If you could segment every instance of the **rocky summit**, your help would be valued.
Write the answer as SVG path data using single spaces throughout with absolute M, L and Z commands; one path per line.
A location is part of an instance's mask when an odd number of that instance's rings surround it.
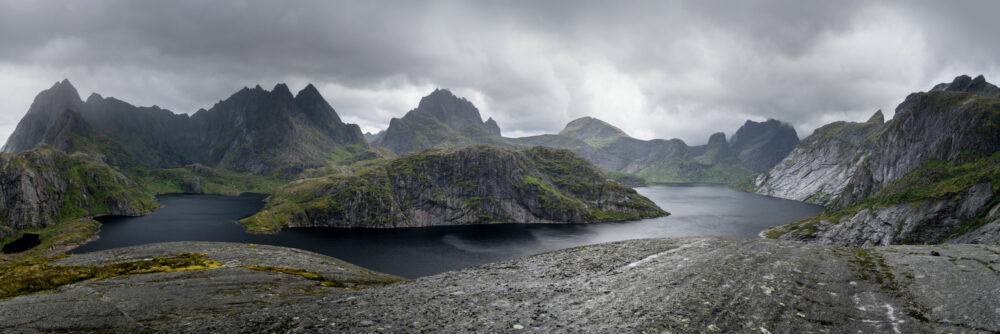
M 668 214 L 633 189 L 608 180 L 597 168 L 568 150 L 542 147 L 520 150 L 510 150 L 483 145 L 454 150 L 427 150 L 380 162 L 349 175 L 336 175 L 298 180 L 279 189 L 267 199 L 265 208 L 255 215 L 241 221 L 250 231 L 267 232 L 289 226 L 317 226 L 378 228 L 501 223 L 579 223 L 638 219 L 662 216 Z
M 999 331 L 1000 283 L 997 279 L 1000 250 L 997 246 L 964 245 L 849 248 L 760 239 L 688 238 L 635 240 L 578 247 L 435 275 L 409 281 L 368 271 L 334 259 L 288 248 L 219 243 L 188 242 L 147 245 L 80 255 L 51 262 L 50 267 L 101 265 L 164 257 L 183 252 L 203 253 L 210 264 L 182 271 L 150 273 L 74 283 L 52 290 L 0 300 L 0 329 L 7 331 L 147 331 L 253 333 L 262 332 L 541 332 L 564 333 L 586 332 L 757 333 L 817 332 L 870 333 L 993 333 Z
M 401 118 L 393 118 L 385 131 L 372 141 L 372 145 L 386 148 L 397 154 L 403 154 L 433 148 L 455 149 L 475 144 L 487 144 L 510 147 L 511 145 L 500 137 L 500 128 L 492 118 L 484 122 L 478 109 L 468 100 L 456 96 L 447 89 L 437 89 L 429 95 L 422 98 L 416 108 L 408 112 Z

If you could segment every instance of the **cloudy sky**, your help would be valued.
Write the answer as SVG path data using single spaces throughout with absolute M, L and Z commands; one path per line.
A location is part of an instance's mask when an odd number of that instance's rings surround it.
M 183 114 L 209 107 L 242 87 L 287 82 L 293 91 L 313 82 L 344 119 L 372 132 L 386 127 L 391 117 L 400 117 L 436 87 L 448 88 L 476 104 L 484 116 L 496 118 L 507 137 L 556 132 L 572 119 L 583 116 L 600 117 L 639 138 L 682 138 L 690 144 L 703 144 L 712 131 L 731 133 L 746 120 L 779 119 L 793 124 L 802 138 L 820 125 L 837 120 L 863 121 L 879 108 L 891 116 L 896 105 L 910 92 L 924 90 L 961 74 L 984 74 L 989 81 L 1000 82 L 1000 2 L 930 1 L 923 2 L 831 1 L 658 1 L 621 3 L 613 1 L 368 1 L 346 2 L 324 1 L 253 2 L 229 1 L 0 1 L 0 137 L 7 138 L 40 90 L 68 77 L 86 99 L 92 91 L 140 105 L 157 105 Z

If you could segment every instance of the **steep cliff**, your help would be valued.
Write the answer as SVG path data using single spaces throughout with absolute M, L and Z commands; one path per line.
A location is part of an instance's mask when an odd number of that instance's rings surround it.
M 15 154 L 0 154 L 0 222 L 0 238 L 13 235 L 16 230 L 49 226 L 65 219 L 106 214 L 117 215 L 137 215 L 147 213 L 157 206 L 153 196 L 140 190 L 139 186 L 124 175 L 95 157 L 82 153 L 68 154 L 45 145 Z
M 410 154 L 383 162 L 353 174 L 299 180 L 281 188 L 267 199 L 267 204 L 261 212 L 240 222 L 251 231 L 264 232 L 292 226 L 371 227 L 375 228 L 500 223 L 576 223 L 633 219 L 661 216 L 668 214 L 632 189 L 607 180 L 596 168 L 569 151 L 540 147 L 516 151 L 487 146 L 474 146 L 454 151 L 434 150 Z
M 755 192 L 771 196 L 827 205 L 836 201 L 857 171 L 870 154 L 869 151 L 873 143 L 873 136 L 884 127 L 883 114 L 879 110 L 867 122 L 861 123 L 839 121 L 823 126 L 800 142 L 786 158 L 771 169 L 737 186 L 738 189 Z
M 854 146 L 838 145 L 836 141 L 826 141 L 824 149 L 805 150 L 804 144 L 814 142 L 807 138 L 792 155 L 777 167 L 759 178 L 752 188 L 762 193 L 799 199 L 806 195 L 827 206 L 827 212 L 821 216 L 764 231 L 765 236 L 841 245 L 879 245 L 903 243 L 931 243 L 956 242 L 1000 243 L 996 211 L 1000 199 L 996 195 L 1000 181 L 1000 126 L 1000 91 L 981 76 L 974 79 L 961 75 L 951 83 L 938 85 L 932 91 L 912 94 L 897 108 L 893 121 L 877 127 L 872 120 L 864 124 L 853 124 L 858 139 L 864 136 L 864 141 L 850 141 Z M 834 176 L 818 182 L 811 181 L 814 173 Z M 810 183 L 822 183 L 817 186 L 804 186 Z
M 729 142 L 730 149 L 736 153 L 741 164 L 747 168 L 757 172 L 765 171 L 774 166 L 786 157 L 795 147 L 799 140 L 796 132 L 791 125 L 772 119 L 762 122 L 748 121 L 738 129 Z

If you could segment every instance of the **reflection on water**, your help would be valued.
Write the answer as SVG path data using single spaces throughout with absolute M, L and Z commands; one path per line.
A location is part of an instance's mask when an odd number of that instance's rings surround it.
M 221 196 L 205 195 L 166 195 L 159 197 L 162 208 L 146 216 L 138 217 L 109 217 L 98 219 L 104 224 L 99 240 L 75 249 L 76 253 L 154 242 L 189 240 L 244 242 L 301 248 L 335 257 L 372 269 L 405 277 L 415 277 L 559 249 L 597 243 L 640 238 L 707 236 L 754 237 L 766 227 L 790 222 L 817 214 L 821 206 L 729 190 L 720 185 L 680 184 L 638 188 L 637 190 L 671 213 L 668 217 L 625 222 L 578 224 L 452 226 L 397 229 L 362 229 L 294 228 L 271 235 L 255 235 L 246 233 L 233 221 L 254 213 L 262 207 L 262 195 Z

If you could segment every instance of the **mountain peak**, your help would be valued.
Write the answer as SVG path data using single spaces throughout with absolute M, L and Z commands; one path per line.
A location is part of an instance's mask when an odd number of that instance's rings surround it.
M 884 116 L 881 110 L 882 109 L 878 109 L 866 122 L 867 123 L 872 123 L 874 122 L 878 124 L 883 124 L 884 122 Z
M 1000 97 L 1000 88 L 986 81 L 983 75 L 981 74 L 973 78 L 967 75 L 961 75 L 957 77 L 950 83 L 942 83 L 935 86 L 931 91 L 953 91 L 966 92 L 984 96 Z
M 483 122 L 488 131 L 495 136 L 500 137 L 501 135 L 501 130 L 497 122 L 490 117 L 487 121 Z
M 711 135 L 707 144 L 708 147 L 712 147 L 722 145 L 726 145 L 727 141 L 725 133 L 721 132 L 718 132 Z
M 450 90 L 438 88 L 434 90 L 431 94 L 422 98 L 419 103 L 417 109 L 429 113 L 454 130 L 459 130 L 470 125 L 484 125 L 480 112 L 471 102 L 464 98 L 457 97 Z
M 278 96 L 291 98 L 293 97 L 288 87 L 285 83 L 277 83 L 272 90 L 272 94 L 274 94 Z
M 575 139 L 584 141 L 592 146 L 599 147 L 609 143 L 619 138 L 629 138 L 629 136 L 622 130 L 608 123 L 596 118 L 585 116 L 569 122 L 563 130 L 558 134 Z

